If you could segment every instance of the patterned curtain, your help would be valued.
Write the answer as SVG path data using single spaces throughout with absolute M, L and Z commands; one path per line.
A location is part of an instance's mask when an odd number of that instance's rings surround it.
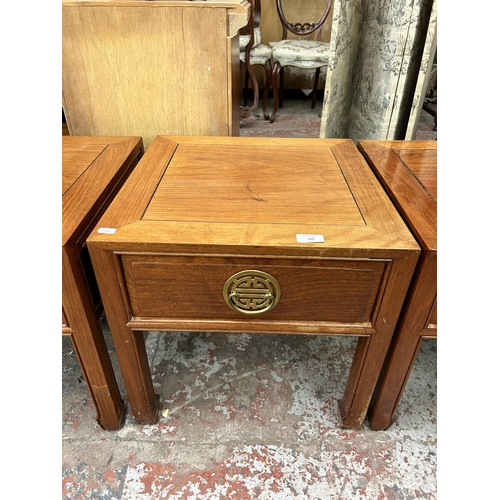
M 329 64 L 326 78 L 320 137 L 339 138 L 350 138 L 355 142 L 360 139 L 413 139 L 415 133 L 432 67 L 436 46 L 437 0 L 335 0 L 332 21 Z

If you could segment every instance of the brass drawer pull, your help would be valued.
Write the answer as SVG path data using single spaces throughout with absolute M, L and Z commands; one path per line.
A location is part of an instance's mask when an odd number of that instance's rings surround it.
M 274 308 L 277 304 L 280 298 L 281 292 L 279 283 L 275 278 L 267 273 L 256 270 L 245 270 L 237 273 L 230 277 L 226 282 L 223 289 L 223 295 L 226 302 L 233 310 L 246 314 L 261 314 Z

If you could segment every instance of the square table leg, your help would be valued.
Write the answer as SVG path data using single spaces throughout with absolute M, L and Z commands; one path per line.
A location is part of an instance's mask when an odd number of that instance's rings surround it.
M 436 331 L 429 328 L 430 316 L 436 307 L 437 285 L 437 253 L 428 253 L 422 256 L 414 276 L 407 298 L 403 307 L 403 311 L 394 336 L 369 412 L 370 426 L 372 430 L 387 430 L 394 422 L 394 416 L 421 345 L 422 340 L 426 338 L 436 338 Z
M 90 393 L 95 403 L 98 423 L 104 430 L 118 430 L 121 426 L 125 417 L 124 403 L 119 390 L 101 327 L 97 317 L 84 271 L 77 255 L 72 253 L 73 247 L 63 248 L 63 309 L 69 326 L 66 330 L 70 336 Z
M 128 401 L 136 422 L 140 424 L 151 424 L 156 423 L 158 419 L 159 397 L 154 391 L 149 364 L 146 351 L 143 332 L 139 331 L 133 331 L 126 326 L 130 317 L 126 304 L 122 299 L 122 287 L 115 270 L 118 265 L 115 255 L 111 252 L 99 250 L 91 251 L 95 271 L 98 276 L 102 271 L 105 275 L 106 289 L 101 291 L 102 297 L 105 307 L 108 322 L 113 339 L 121 371 L 127 391 Z M 100 258 L 95 258 L 96 251 Z

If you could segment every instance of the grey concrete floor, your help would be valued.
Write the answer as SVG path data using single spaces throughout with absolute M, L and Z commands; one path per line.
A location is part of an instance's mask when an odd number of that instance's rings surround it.
M 170 411 L 155 425 L 137 425 L 129 411 L 122 430 L 114 432 L 103 431 L 95 422 L 95 412 L 69 339 L 63 338 L 63 499 L 70 499 L 240 499 L 391 499 L 436 498 L 437 439 L 436 434 L 436 340 L 425 341 L 419 354 L 398 410 L 396 423 L 387 431 L 373 433 L 366 423 L 361 430 L 346 430 L 339 427 L 337 403 L 343 392 L 356 342 L 356 338 L 285 335 L 261 335 L 165 332 L 148 332 L 146 341 L 154 385 L 161 398 L 161 409 Z M 101 321 L 122 390 L 123 384 L 104 316 Z

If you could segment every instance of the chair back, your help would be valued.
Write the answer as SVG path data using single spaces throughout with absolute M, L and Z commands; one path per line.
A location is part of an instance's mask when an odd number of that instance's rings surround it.
M 254 12 L 254 17 L 253 24 L 254 22 L 254 27 L 256 27 L 260 26 L 261 14 L 261 4 L 260 0 L 249 0 L 251 5 Z
M 248 0 L 250 4 L 250 13 L 249 20 L 248 24 L 239 30 L 239 35 L 250 36 L 250 42 L 254 42 L 254 30 L 259 27 L 261 18 L 261 7 L 260 0 Z
M 261 9 L 260 0 L 248 0 L 250 4 L 250 15 L 248 24 L 239 30 L 240 40 L 240 52 L 245 51 L 248 57 L 252 48 L 261 42 L 261 36 L 255 36 L 255 28 L 259 28 L 261 16 Z
M 332 0 L 328 0 L 324 12 L 320 19 L 316 22 L 307 21 L 291 23 L 287 18 L 284 12 L 282 4 L 284 0 L 276 0 L 277 11 L 283 28 L 282 40 L 286 40 L 288 37 L 288 32 L 292 33 L 300 37 L 312 34 L 316 32 L 316 36 L 317 40 L 321 40 L 321 34 L 323 26 L 330 12 L 332 4 Z

